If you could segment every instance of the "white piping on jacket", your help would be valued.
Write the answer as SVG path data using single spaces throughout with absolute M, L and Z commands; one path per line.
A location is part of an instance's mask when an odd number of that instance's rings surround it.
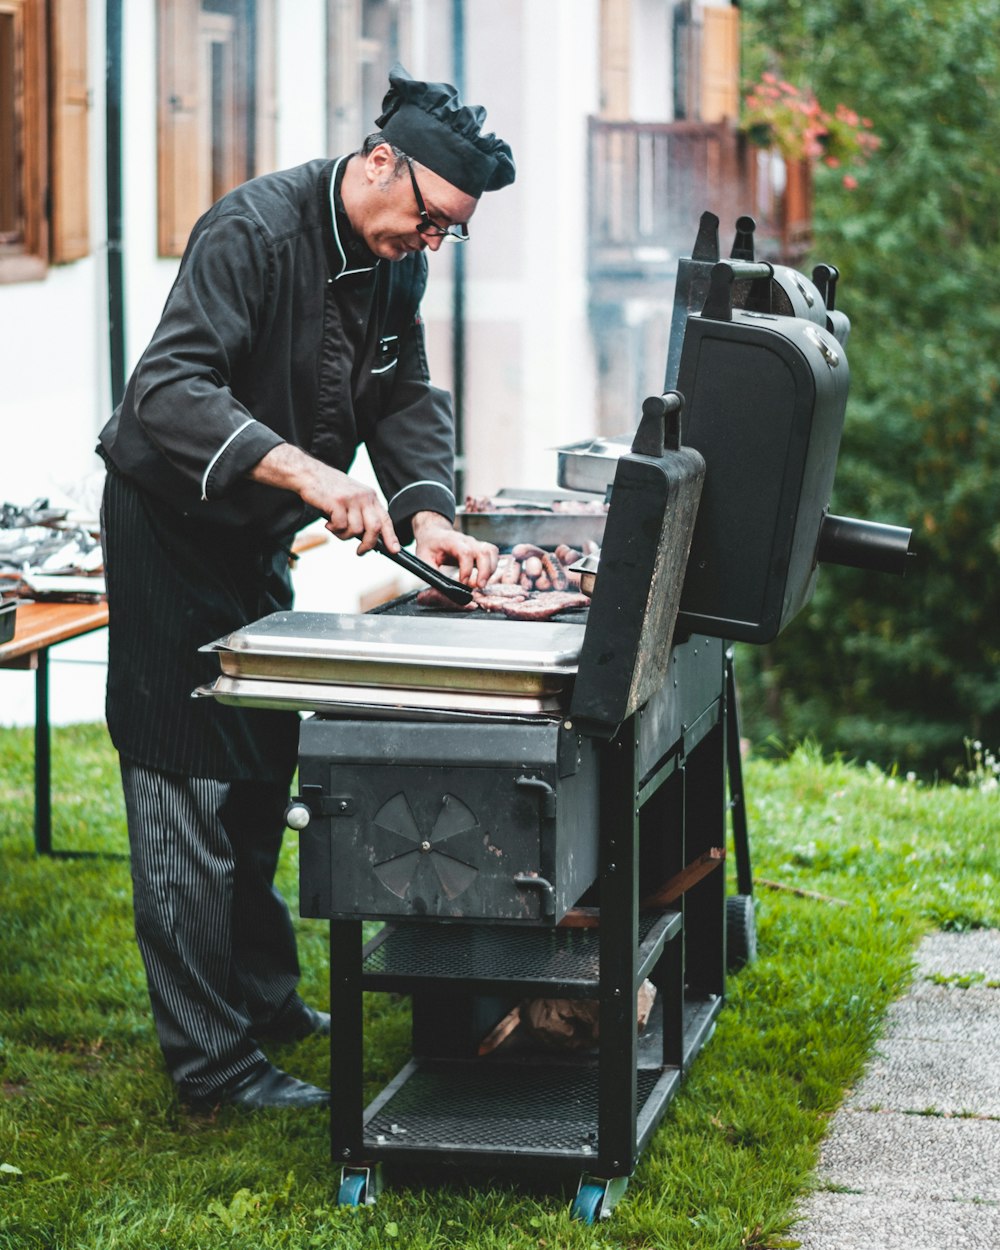
M 330 281 L 335 281 L 345 276 L 372 271 L 377 266 L 373 265 L 363 268 L 348 270 L 346 254 L 340 240 L 335 203 L 335 189 L 337 174 L 341 165 L 346 158 L 342 156 L 338 158 L 331 173 L 329 199 L 330 203 L 331 221 L 334 239 L 341 258 L 342 267 L 341 272 L 333 277 Z
M 408 491 L 420 486 L 434 486 L 439 488 L 446 492 L 454 503 L 455 499 L 454 493 L 445 484 L 429 479 L 424 479 L 409 484 L 396 493 L 389 502 L 389 508 L 391 509 L 398 499 Z
M 239 434 L 249 426 L 255 423 L 252 418 L 246 420 L 243 424 L 230 434 L 209 462 L 203 475 L 201 485 L 202 489 L 201 500 L 207 502 L 207 481 L 213 469 L 226 450 Z

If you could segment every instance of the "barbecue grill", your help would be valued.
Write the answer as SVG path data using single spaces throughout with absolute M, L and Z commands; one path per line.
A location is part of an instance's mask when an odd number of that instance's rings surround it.
M 718 260 L 717 219 L 704 215 L 692 258 L 681 265 L 666 390 L 648 400 L 632 436 L 570 446 L 559 453 L 560 487 L 610 500 L 589 610 L 531 623 L 422 606 L 412 593 L 361 617 L 281 612 L 212 643 L 222 674 L 202 695 L 236 704 L 312 711 L 301 725 L 298 792 L 287 819 L 299 833 L 302 914 L 330 920 L 332 1158 L 342 1168 L 339 1202 L 374 1202 L 384 1169 L 543 1174 L 577 1184 L 572 1213 L 587 1222 L 608 1215 L 689 1066 L 710 1035 L 724 1000 L 726 972 L 753 958 L 755 943 L 750 857 L 743 805 L 731 640 L 765 641 L 809 601 L 820 558 L 900 569 L 909 531 L 828 516 L 828 506 L 847 392 L 846 319 L 833 309 L 834 270 L 819 270 L 812 280 L 753 261 L 749 219 L 740 221 L 734 257 Z M 363 1102 L 363 993 L 372 989 L 407 994 L 412 1000 L 412 1058 L 366 1109 Z M 598 1002 L 598 1030 L 569 1052 L 519 1026 L 526 1001 Z M 724 869 L 727 814 L 731 812 L 737 891 L 727 898 Z M 637 992 L 647 980 L 656 988 L 656 1004 L 642 1033 L 637 1025 Z M 363 924 L 382 923 L 366 944 Z

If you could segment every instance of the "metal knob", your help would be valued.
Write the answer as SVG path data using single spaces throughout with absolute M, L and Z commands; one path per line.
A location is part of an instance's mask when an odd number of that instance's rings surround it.
M 304 804 L 300 802 L 292 802 L 285 812 L 285 820 L 287 827 L 293 830 L 302 830 L 309 824 L 312 816 L 310 809 Z

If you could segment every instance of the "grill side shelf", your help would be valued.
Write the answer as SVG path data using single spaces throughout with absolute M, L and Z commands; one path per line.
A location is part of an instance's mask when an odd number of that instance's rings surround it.
M 454 988 L 475 989 L 501 988 L 523 995 L 557 995 L 561 997 L 597 997 L 599 987 L 600 967 L 600 929 L 551 928 L 511 929 L 496 927 L 411 924 L 387 925 L 363 948 L 362 986 L 366 990 L 408 993 L 422 983 L 443 982 Z M 647 975 L 668 941 L 680 934 L 682 922 L 679 910 L 644 913 L 639 917 L 638 983 Z

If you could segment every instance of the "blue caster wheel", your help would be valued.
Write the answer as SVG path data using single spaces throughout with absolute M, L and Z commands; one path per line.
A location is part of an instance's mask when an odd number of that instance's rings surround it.
M 365 1204 L 366 1176 L 361 1174 L 350 1174 L 343 1177 L 338 1192 L 337 1204 L 347 1206 L 360 1206 Z
M 571 1218 L 587 1224 L 594 1224 L 598 1218 L 605 1192 L 604 1187 L 593 1183 L 584 1183 L 580 1188 L 571 1206 Z
M 736 972 L 741 968 L 754 962 L 757 955 L 757 941 L 754 900 L 751 895 L 734 895 L 726 899 L 725 927 L 726 935 L 726 972 Z

